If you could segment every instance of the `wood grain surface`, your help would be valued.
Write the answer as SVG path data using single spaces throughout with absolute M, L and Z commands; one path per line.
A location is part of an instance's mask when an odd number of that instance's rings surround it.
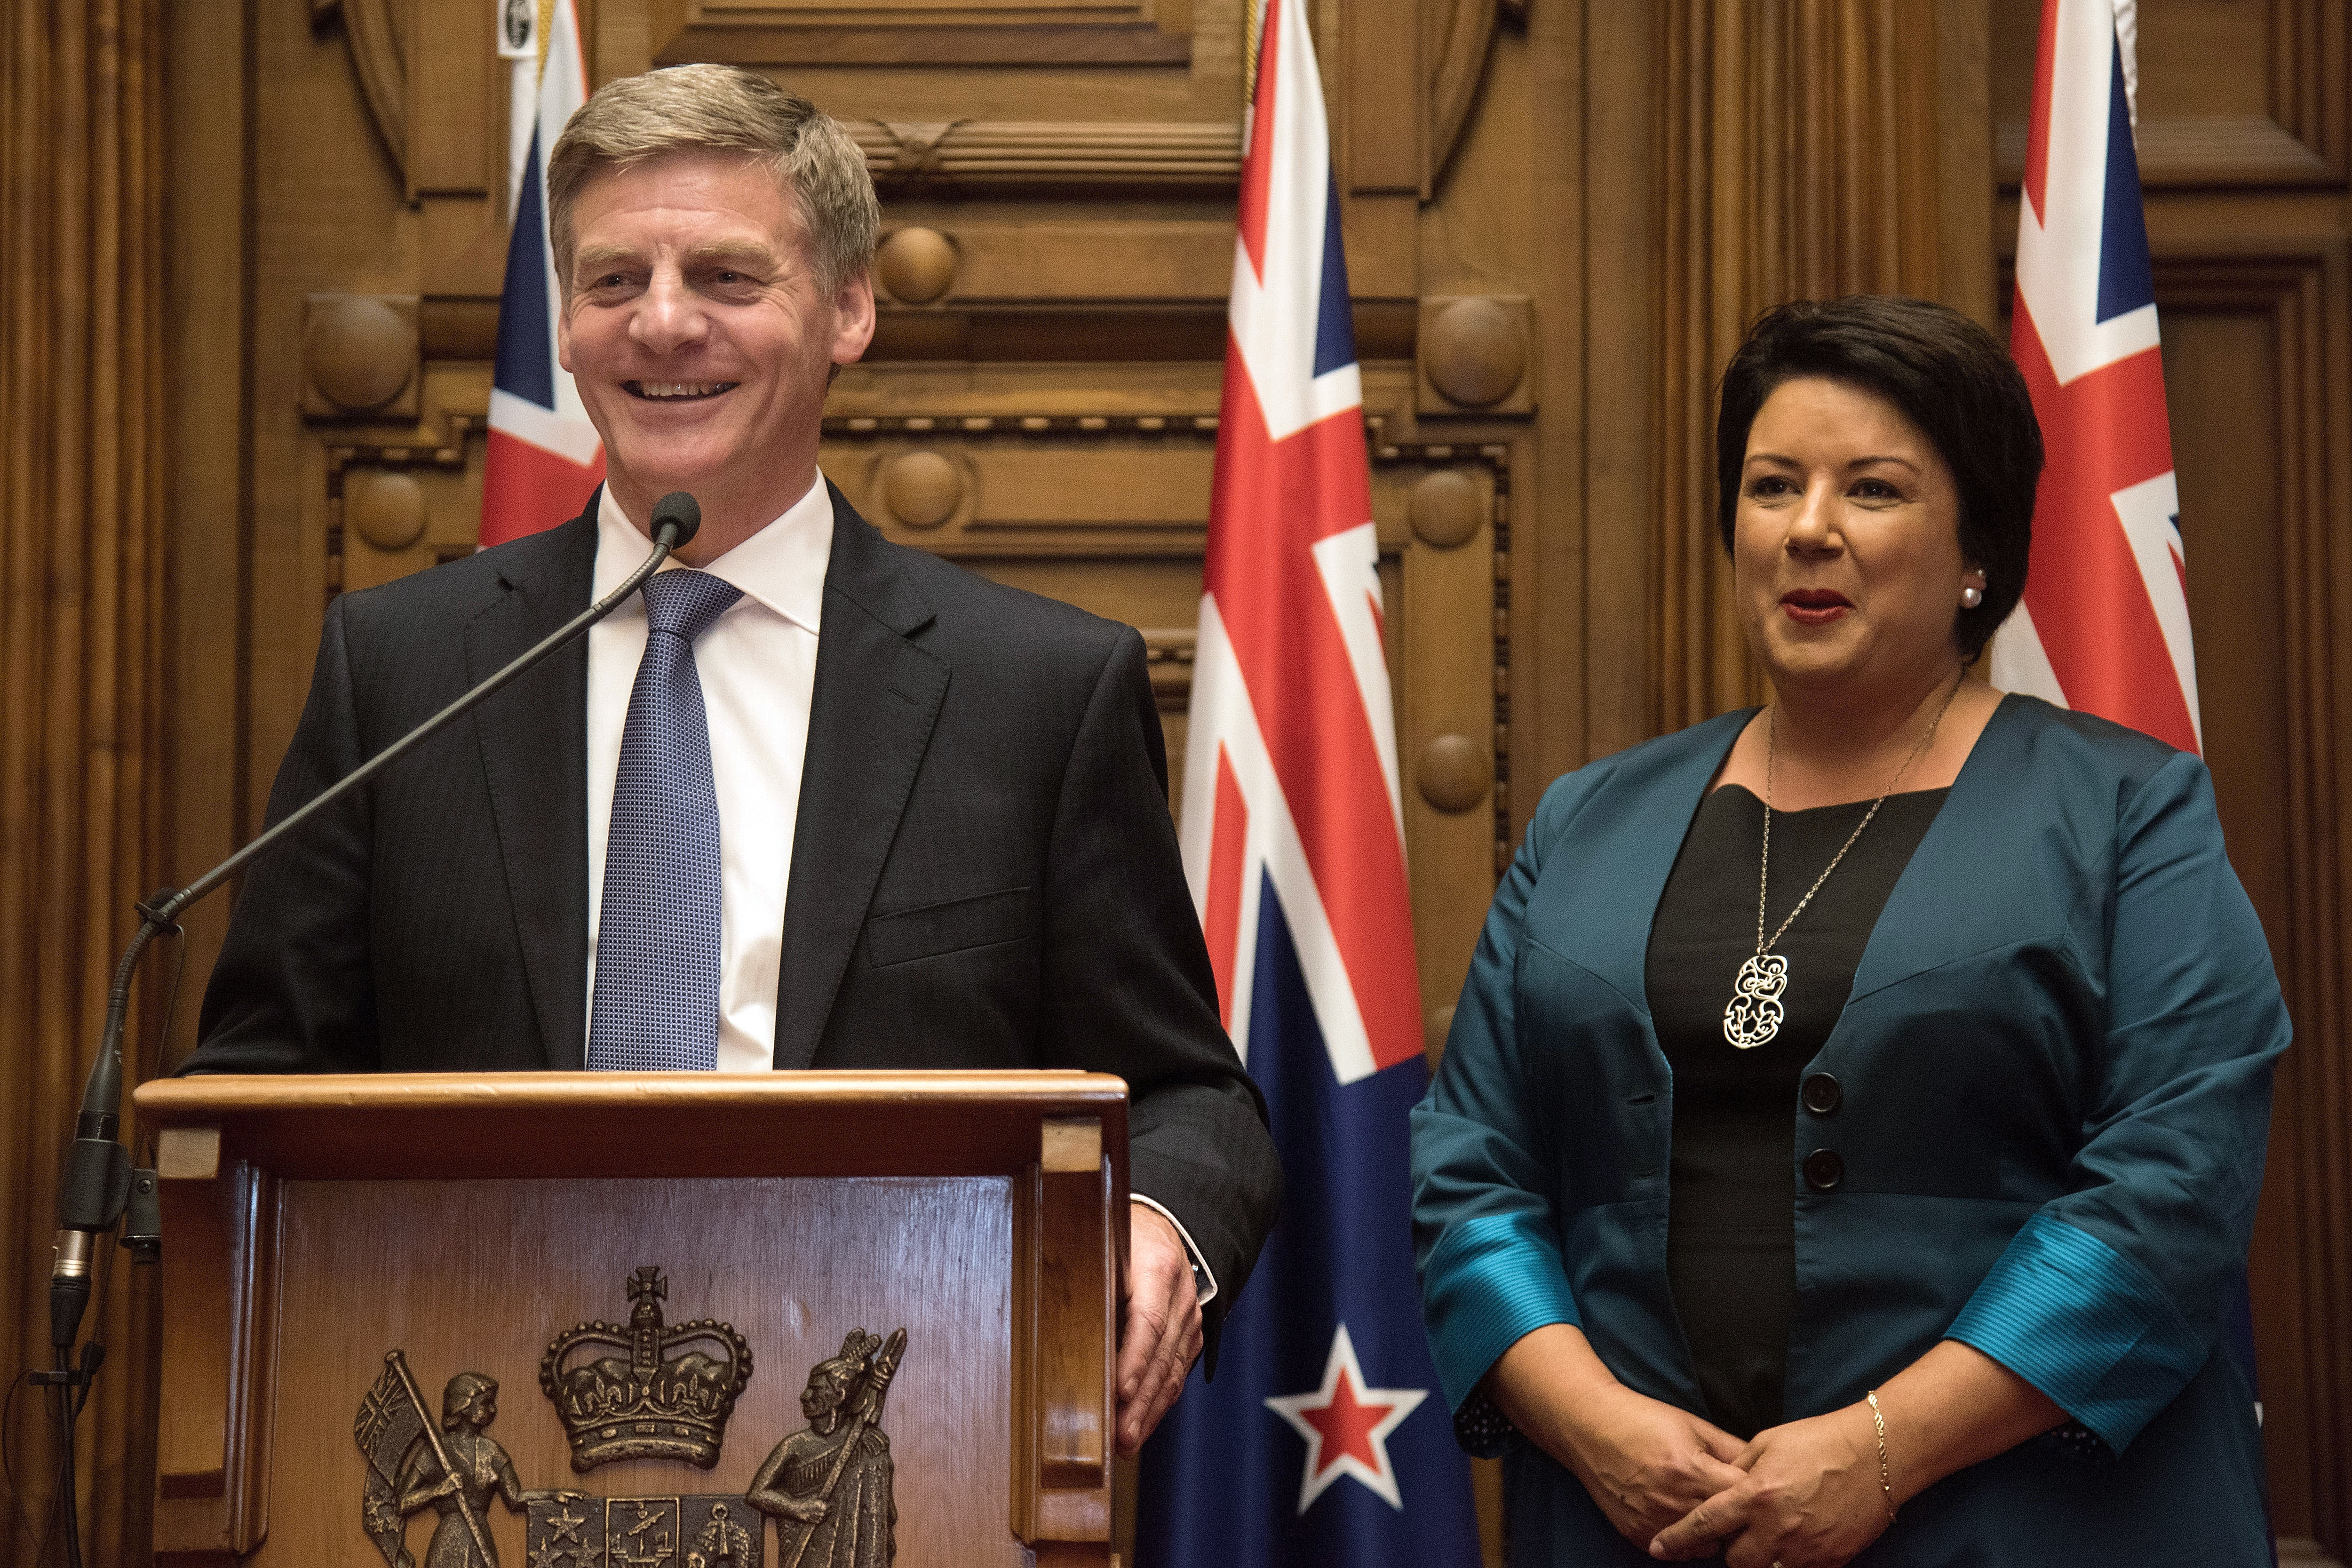
M 0 704 L 0 1233 L 10 1265 L 0 1296 L 0 1376 L 51 1365 L 47 1290 L 57 1173 L 100 1031 L 110 968 L 135 924 L 131 904 L 155 886 L 166 802 L 168 416 L 165 356 L 166 46 L 162 0 L 10 1 L 0 8 L 0 659 L 8 674 Z M 90 1563 L 128 1561 L 144 1551 L 150 1487 L 143 1468 L 152 1420 L 152 1277 L 102 1243 L 100 1290 L 84 1324 L 112 1353 L 80 1419 L 81 1542 Z M 18 1499 L 0 1514 L 0 1564 L 31 1563 L 37 1548 L 14 1510 L 47 1511 L 58 1447 L 43 1394 L 18 1387 L 0 1432 Z M 169 954 L 148 969 L 142 1003 L 160 1004 Z
M 837 1352 L 849 1330 L 908 1330 L 908 1347 L 882 1420 L 896 1468 L 898 1568 L 1019 1568 L 1024 1553 L 1009 1527 L 1007 1409 L 1011 1209 L 1007 1178 L 826 1181 L 808 1179 L 289 1182 L 282 1186 L 278 1374 L 268 1534 L 249 1561 L 258 1568 L 308 1568 L 374 1560 L 359 1523 L 364 1461 L 351 1435 L 354 1411 L 393 1349 L 404 1350 L 436 1419 L 443 1384 L 463 1370 L 498 1380 L 499 1415 L 492 1428 L 527 1489 L 574 1489 L 603 1496 L 741 1493 L 776 1441 L 806 1425 L 797 1402 L 814 1364 Z M 752 1345 L 754 1366 L 713 1470 L 661 1461 L 624 1461 L 576 1475 L 555 1409 L 539 1386 L 541 1363 L 554 1333 L 590 1320 L 625 1323 L 629 1274 L 646 1263 L 665 1268 L 668 1324 L 711 1317 L 732 1324 Z M 493 1506 L 489 1523 L 504 1563 L 524 1563 L 521 1516 Z M 421 1555 L 431 1520 L 412 1520 L 410 1550 Z
M 1115 1076 L 1059 1071 L 878 1072 L 812 1070 L 784 1074 L 648 1073 L 376 1074 L 286 1077 L 221 1075 L 146 1083 L 134 1095 L 140 1115 L 157 1129 L 221 1128 L 223 1160 L 248 1160 L 283 1177 L 887 1174 L 940 1175 L 1011 1173 L 1036 1161 L 1047 1121 L 1077 1114 L 1098 1119 L 1125 1198 L 1126 1086 Z

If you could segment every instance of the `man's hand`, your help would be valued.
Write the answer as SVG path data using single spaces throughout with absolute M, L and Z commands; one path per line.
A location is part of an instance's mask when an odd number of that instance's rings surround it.
M 1120 1457 L 1133 1457 L 1175 1400 L 1203 1342 L 1201 1309 L 1196 1298 L 1189 1256 L 1173 1224 L 1149 1205 L 1132 1204 L 1126 1316 L 1122 1325 L 1118 1368 L 1117 1447 Z
M 1748 1474 L 1659 1533 L 1650 1548 L 1652 1555 L 1670 1562 L 1711 1557 L 1720 1549 L 1729 1568 L 1842 1568 L 1885 1531 L 1890 1521 L 1880 1481 L 1874 1426 L 1865 1407 L 1858 1404 L 1821 1416 L 1792 1422 L 1760 1433 L 1734 1460 Z

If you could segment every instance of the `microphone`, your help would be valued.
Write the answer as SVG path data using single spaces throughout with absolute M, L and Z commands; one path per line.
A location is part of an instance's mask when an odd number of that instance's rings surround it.
M 638 590 L 673 552 L 693 540 L 701 521 L 696 498 L 678 490 L 663 496 L 653 510 L 653 550 L 624 582 L 584 611 L 184 888 L 162 889 L 134 907 L 143 921 L 124 951 L 113 976 L 100 1049 L 90 1070 L 59 1188 L 51 1295 L 51 1340 L 62 1370 L 53 1376 L 85 1379 L 95 1366 L 76 1373 L 65 1370 L 89 1300 L 100 1240 L 133 1207 L 133 1225 L 122 1239 L 138 1261 L 152 1261 L 157 1244 L 153 1217 L 155 1177 L 152 1172 L 134 1172 L 119 1135 L 123 1068 L 121 1046 L 132 980 L 139 959 L 155 936 L 177 930 L 177 916 L 317 816 L 604 618 Z
M 698 503 L 690 493 L 675 490 L 664 496 L 654 506 L 651 523 L 652 538 L 674 551 L 690 543 L 698 531 L 701 518 Z

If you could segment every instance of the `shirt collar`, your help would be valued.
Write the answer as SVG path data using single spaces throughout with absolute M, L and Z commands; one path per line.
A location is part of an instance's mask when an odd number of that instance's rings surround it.
M 824 584 L 835 521 L 829 489 L 820 471 L 808 492 L 779 517 L 729 552 L 700 568 L 733 585 L 776 614 L 814 635 L 819 633 Z M 600 598 L 620 584 L 643 559 L 649 547 L 646 535 L 629 521 L 608 485 L 601 491 L 593 596 Z M 674 561 L 665 562 L 664 571 L 683 564 Z

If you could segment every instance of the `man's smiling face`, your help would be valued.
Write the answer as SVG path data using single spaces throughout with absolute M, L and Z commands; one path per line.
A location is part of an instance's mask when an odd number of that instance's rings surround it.
M 798 499 L 811 482 L 830 369 L 861 355 L 875 324 L 870 283 L 861 275 L 829 289 L 814 263 L 796 204 L 761 163 L 743 153 L 695 150 L 669 153 L 592 178 L 572 207 L 573 252 L 557 331 L 559 354 L 604 444 L 610 481 L 625 510 L 643 526 L 655 499 L 675 489 L 695 492 L 709 521 L 746 531 L 762 526 Z

